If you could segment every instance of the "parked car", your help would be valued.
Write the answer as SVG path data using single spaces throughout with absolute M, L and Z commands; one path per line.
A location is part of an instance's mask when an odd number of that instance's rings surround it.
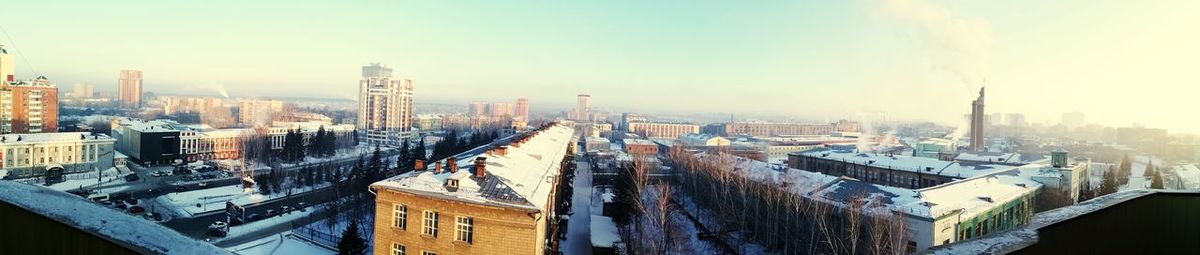
M 124 202 L 130 205 L 137 205 L 141 202 L 137 199 L 131 198 L 130 198 L 123 199 Z
M 285 214 L 291 212 L 295 210 L 296 209 L 290 206 L 284 205 L 283 204 L 280 211 Z
M 155 220 L 156 221 L 162 221 L 163 219 L 161 215 L 156 213 L 150 212 L 149 212 L 145 214 L 146 218 Z
M 175 191 L 178 192 L 182 192 L 187 191 L 187 187 L 185 186 L 175 186 Z
M 266 211 L 265 216 L 268 217 L 272 217 L 278 215 L 278 211 L 277 211 L 273 209 L 270 209 Z
M 128 206 L 127 205 L 123 203 L 118 202 L 112 207 L 123 210 L 128 208 Z
M 306 211 L 305 206 L 306 208 L 306 203 L 304 202 L 299 202 L 296 207 L 300 212 L 304 212 Z
M 251 215 L 247 216 L 247 220 L 248 222 L 255 221 L 262 219 L 262 216 L 257 214 L 249 214 Z
M 217 221 L 208 227 L 206 234 L 210 236 L 221 237 L 225 237 L 228 233 L 228 226 L 225 222 Z
M 140 177 L 136 174 L 130 173 L 132 174 L 129 174 L 124 177 L 127 182 L 131 182 L 140 180 Z
M 145 212 L 145 210 L 143 207 L 139 206 L 133 206 L 129 208 L 130 213 L 132 213 L 136 214 Z
M 107 194 L 96 194 L 88 197 L 88 199 L 93 201 L 96 202 L 101 202 L 108 201 L 110 198 L 111 197 Z

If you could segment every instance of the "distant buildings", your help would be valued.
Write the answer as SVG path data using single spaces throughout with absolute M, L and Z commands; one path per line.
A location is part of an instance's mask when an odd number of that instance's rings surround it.
M 569 116 L 569 119 L 583 121 L 587 121 L 591 120 L 590 111 L 590 95 L 584 94 L 579 94 L 577 97 L 577 105 L 573 113 L 573 116 Z
M 90 84 L 79 83 L 74 85 L 71 96 L 75 98 L 89 98 L 93 97 L 94 93 L 94 85 Z
M 495 102 L 488 105 L 489 115 L 493 117 L 511 117 L 515 116 L 515 109 L 514 104 L 510 103 L 503 103 Z
M 114 144 L 116 140 L 106 135 L 100 134 L 91 134 L 86 132 L 64 133 L 16 134 L 0 135 L 0 169 L 8 170 L 10 178 L 17 178 L 39 176 L 46 174 L 48 170 L 57 170 L 59 174 L 95 171 L 108 169 L 114 166 Z
M 557 200 L 559 187 L 565 185 L 560 178 L 565 165 L 574 164 L 567 156 L 573 149 L 572 128 L 552 124 L 506 145 L 497 146 L 483 152 L 428 164 L 418 163 L 417 170 L 371 184 L 370 189 L 377 193 L 373 248 L 375 254 L 547 254 L 557 246 L 559 233 Z
M 524 98 L 518 98 L 517 101 L 515 117 L 522 121 L 529 121 L 529 104 L 528 99 Z
M 698 125 L 685 123 L 670 123 L 648 122 L 636 122 L 630 123 L 628 132 L 638 134 L 648 138 L 663 138 L 676 139 L 684 134 L 695 133 L 699 133 L 700 130 Z
M 412 81 L 407 79 L 396 79 L 391 76 L 392 69 L 377 63 L 362 67 L 362 79 L 360 83 L 360 91 L 358 103 L 358 126 L 365 141 L 371 145 L 397 146 L 411 136 L 411 132 L 413 89 Z
M 984 129 L 986 124 L 984 121 L 984 88 L 980 88 L 979 94 L 978 98 L 972 101 L 972 106 L 970 124 L 970 137 L 971 139 L 969 147 L 970 151 L 983 151 L 986 143 L 984 133 Z
M 704 146 L 708 147 L 719 146 L 731 146 L 731 140 L 721 137 L 708 134 L 694 133 L 688 133 L 680 136 L 679 138 L 682 143 L 687 146 Z
M 1085 125 L 1085 114 L 1082 112 L 1067 112 L 1062 114 L 1062 118 L 1061 123 L 1068 131 L 1075 130 Z
M 803 124 L 781 123 L 754 123 L 742 122 L 724 123 L 724 136 L 746 135 L 756 137 L 789 136 L 816 136 L 829 135 L 836 131 L 855 132 L 859 131 L 859 123 L 843 120 L 836 123 L 826 124 Z
M 239 110 L 239 122 L 247 127 L 264 126 L 270 125 L 274 117 L 284 112 L 285 108 L 284 103 L 278 100 L 262 99 L 249 99 L 238 102 Z
M 142 103 L 143 83 L 142 72 L 139 70 L 121 70 L 118 82 L 118 99 L 122 106 L 127 107 L 140 107 Z
M 346 124 L 340 125 L 327 125 L 321 122 L 274 122 L 270 127 L 248 128 L 235 128 L 217 129 L 203 124 L 183 124 L 168 120 L 152 120 L 148 121 L 126 118 L 119 118 L 112 121 L 112 133 L 117 142 L 117 150 L 129 156 L 133 161 L 143 165 L 161 165 L 200 160 L 234 159 L 241 158 L 250 148 L 246 148 L 248 140 L 257 138 L 269 140 L 272 150 L 282 149 L 286 132 L 299 130 L 302 135 L 302 144 L 307 145 L 312 137 L 321 129 L 334 135 L 336 148 L 347 148 L 353 145 L 354 126 Z
M 1018 113 L 1010 113 L 1005 116 L 1005 120 L 1007 125 L 1013 127 L 1025 127 L 1029 125 L 1025 118 L 1024 114 Z
M 439 131 L 444 129 L 443 118 L 438 115 L 420 114 L 415 116 L 413 121 L 417 129 L 422 132 Z
M 468 111 L 468 115 L 473 116 L 482 116 L 487 114 L 487 103 L 485 102 L 481 102 L 477 101 L 471 103 Z
M 622 144 L 624 148 L 626 153 L 636 156 L 644 156 L 653 157 L 658 154 L 659 146 L 650 140 L 644 139 L 636 139 L 630 138 L 628 139 L 623 139 Z
M 40 76 L 29 82 L 24 81 L 6 82 L 0 83 L 0 133 L 30 133 L 57 132 L 58 126 L 58 88 L 44 76 Z

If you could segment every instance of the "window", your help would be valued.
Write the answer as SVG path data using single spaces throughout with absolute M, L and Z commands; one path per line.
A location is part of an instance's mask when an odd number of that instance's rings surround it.
M 437 237 L 437 233 L 438 213 L 435 211 L 423 211 L 423 223 L 422 234 Z
M 423 250 L 422 255 L 437 255 L 437 253 L 428 251 L 424 251 Z
M 393 243 L 392 246 L 392 250 L 391 255 L 404 255 L 405 253 L 405 246 L 402 245 L 398 243 Z
M 393 226 L 402 230 L 406 229 L 407 215 L 407 209 L 406 205 L 394 204 L 393 207 Z
M 461 217 L 456 217 L 455 240 L 464 242 L 468 243 L 472 243 L 473 239 L 473 218 L 469 217 L 463 217 L 459 216 Z

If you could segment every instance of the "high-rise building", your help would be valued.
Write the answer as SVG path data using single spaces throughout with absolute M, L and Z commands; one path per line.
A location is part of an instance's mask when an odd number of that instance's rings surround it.
M 1061 124 L 1069 130 L 1073 130 L 1085 126 L 1085 114 L 1082 112 L 1067 112 L 1062 114 L 1062 120 Z
M 9 55 L 6 49 L 4 49 L 3 45 L 0 45 L 0 78 L 4 83 L 11 82 L 15 81 L 14 77 L 13 56 Z
M 94 93 L 94 86 L 91 84 L 78 83 L 74 85 L 72 92 L 72 96 L 76 98 L 91 98 Z
M 277 100 L 259 100 L 244 100 L 239 103 L 239 120 L 242 124 L 253 127 L 258 126 L 270 126 L 274 116 L 281 114 L 284 110 L 284 106 L 282 102 Z
M 516 114 L 515 112 L 516 117 L 523 121 L 529 121 L 529 109 L 528 100 L 525 98 L 518 98 L 516 108 Z
M 36 80 L 28 81 L 3 82 L 0 86 L 0 133 L 32 133 L 57 132 L 58 108 L 58 91 L 56 86 L 43 76 L 39 76 Z
M 577 106 L 575 110 L 574 116 L 576 120 L 590 120 L 589 106 L 590 108 L 590 95 L 584 94 L 579 94 L 577 100 Z
M 1027 125 L 1028 124 L 1025 120 L 1025 118 L 1023 114 L 1019 113 L 1010 113 L 1005 116 L 1005 120 L 1008 126 L 1017 127 L 1023 127 Z
M 118 85 L 118 99 L 124 107 L 141 107 L 142 98 L 141 100 L 143 90 L 142 85 L 142 72 L 139 70 L 121 70 Z
M 470 106 L 469 110 L 468 115 L 473 116 L 479 116 L 484 115 L 486 114 L 486 110 L 487 104 L 484 102 L 477 101 L 471 103 Z
M 497 117 L 514 116 L 514 105 L 511 103 L 490 103 L 488 106 L 489 115 L 493 117 Z
M 984 136 L 984 98 L 985 100 L 984 88 L 981 87 L 978 98 L 972 102 L 972 106 L 970 128 L 970 137 L 971 139 L 969 148 L 973 151 L 982 151 L 983 147 L 986 142 Z
M 411 135 L 413 87 L 412 81 L 407 79 L 399 79 L 391 77 L 392 69 L 378 63 L 373 63 L 362 68 L 363 77 L 360 83 L 358 126 L 366 142 L 372 145 L 397 146 Z

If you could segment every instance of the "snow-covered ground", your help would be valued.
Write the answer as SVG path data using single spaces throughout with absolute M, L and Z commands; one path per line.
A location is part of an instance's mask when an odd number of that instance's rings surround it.
M 209 241 L 216 243 L 222 240 L 234 239 L 258 232 L 266 230 L 270 228 L 277 227 L 288 224 L 293 221 L 299 219 L 309 216 L 313 209 L 309 209 L 308 212 L 302 212 L 296 211 L 276 216 L 270 217 L 240 225 L 230 227 L 227 236 L 219 238 L 211 238 Z
M 37 213 L 79 229 L 142 248 L 151 253 L 166 254 L 220 254 L 225 253 L 215 246 L 186 237 L 161 225 L 135 217 L 89 202 L 69 193 L 11 181 L 0 181 L 0 195 L 0 200 L 5 202 Z
M 336 251 L 321 246 L 296 237 L 289 232 L 286 232 L 235 246 L 227 249 L 232 252 L 242 255 L 291 255 L 295 254 L 312 255 L 323 255 L 336 254 Z
M 177 193 L 172 193 L 156 198 L 156 202 L 181 216 L 189 217 L 204 213 L 224 210 L 226 202 L 231 202 L 235 204 L 244 206 L 250 204 L 259 203 L 287 197 L 287 192 L 274 193 L 269 195 L 259 194 L 256 188 L 245 189 L 240 185 L 232 185 Z M 329 182 L 317 185 L 292 189 L 291 195 L 294 195 L 329 186 Z
M 579 254 L 583 255 L 592 254 L 592 247 L 590 225 L 591 215 L 599 215 L 603 212 L 600 210 L 590 210 L 593 208 L 599 208 L 593 205 L 593 195 L 592 178 L 589 164 L 584 161 L 576 161 L 576 174 L 572 185 L 573 189 L 572 203 L 571 210 L 572 214 L 568 221 L 567 233 L 567 238 L 561 242 L 562 246 L 560 250 L 567 254 Z M 598 202 L 595 204 L 603 204 Z
M 335 247 L 341 236 L 350 223 L 349 212 L 345 212 L 339 217 L 332 219 L 323 219 L 293 230 L 293 236 L 328 247 Z M 367 241 L 368 247 L 372 247 L 373 235 L 373 231 L 374 213 L 369 211 L 363 211 L 354 213 L 358 215 L 360 236 Z M 312 212 L 313 213 L 319 215 L 323 213 L 319 211 Z M 313 211 L 314 209 L 323 207 L 313 207 Z M 330 222 L 333 222 L 332 227 Z

